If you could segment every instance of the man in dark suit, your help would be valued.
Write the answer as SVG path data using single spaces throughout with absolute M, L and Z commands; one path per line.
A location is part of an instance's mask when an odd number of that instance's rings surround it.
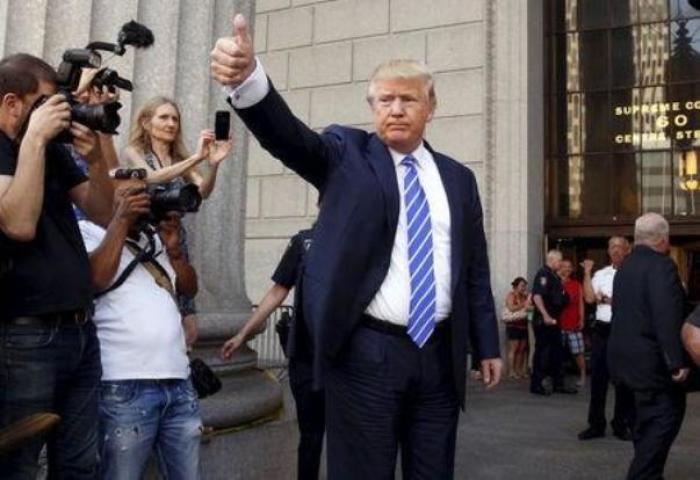
M 671 446 L 680 428 L 685 413 L 686 395 L 681 383 L 686 380 L 688 373 L 681 337 L 684 293 L 675 264 L 669 257 L 669 224 L 660 214 L 648 213 L 638 218 L 635 223 L 635 245 L 631 254 L 622 264 L 615 276 L 613 285 L 614 297 L 612 305 L 613 320 L 608 345 L 608 360 L 610 375 L 614 383 L 624 385 L 633 391 L 636 409 L 636 418 L 633 438 L 635 455 L 628 472 L 628 479 L 652 479 L 662 478 L 664 466 Z
M 304 274 L 303 309 L 314 340 L 315 382 L 324 382 L 327 398 L 328 475 L 330 479 L 393 479 L 399 445 L 404 478 L 453 478 L 457 412 L 464 403 L 467 343 L 470 339 L 480 359 L 485 384 L 491 388 L 499 382 L 502 367 L 490 280 L 482 211 L 473 172 L 457 162 L 432 150 L 423 139 L 426 124 L 431 120 L 436 103 L 432 76 L 425 66 L 415 61 L 392 61 L 378 68 L 369 83 L 368 98 L 377 133 L 332 125 L 319 135 L 294 117 L 257 62 L 243 16 L 234 18 L 235 37 L 219 39 L 212 53 L 212 75 L 230 90 L 229 101 L 263 147 L 321 191 L 324 196 Z

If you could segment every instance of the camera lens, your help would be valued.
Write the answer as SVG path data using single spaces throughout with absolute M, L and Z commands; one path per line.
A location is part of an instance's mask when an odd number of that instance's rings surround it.
M 121 107 L 121 103 L 116 102 L 100 105 L 73 104 L 71 108 L 71 119 L 88 127 L 88 128 L 106 133 L 116 133 L 116 129 L 120 124 L 120 119 L 118 111 Z

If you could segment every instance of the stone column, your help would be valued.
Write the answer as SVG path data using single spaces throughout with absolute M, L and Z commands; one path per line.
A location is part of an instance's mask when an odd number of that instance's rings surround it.
M 510 288 L 510 281 L 520 275 L 531 279 L 540 263 L 543 242 L 544 202 L 543 61 L 543 3 L 536 0 L 517 2 L 499 0 L 486 3 L 488 28 L 487 53 L 487 121 L 488 183 L 492 203 L 491 230 L 491 265 L 497 311 L 501 309 L 505 295 Z

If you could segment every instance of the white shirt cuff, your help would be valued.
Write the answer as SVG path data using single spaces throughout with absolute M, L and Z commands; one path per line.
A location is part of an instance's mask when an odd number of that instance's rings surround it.
M 229 98 L 232 106 L 238 109 L 248 108 L 256 104 L 266 96 L 270 88 L 266 73 L 259 59 L 256 56 L 256 67 L 252 74 L 242 83 L 236 89 L 229 86 L 222 87 Z

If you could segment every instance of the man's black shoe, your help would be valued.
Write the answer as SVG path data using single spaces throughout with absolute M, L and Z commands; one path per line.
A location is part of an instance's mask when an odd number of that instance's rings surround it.
M 556 393 L 569 394 L 577 394 L 578 390 L 576 388 L 563 386 L 559 386 L 554 388 L 554 392 Z
M 542 387 L 531 387 L 530 389 L 530 393 L 538 395 L 546 396 L 550 396 L 552 393 L 551 391 Z
M 613 431 L 613 435 L 617 438 L 623 441 L 631 441 L 632 439 L 632 433 L 630 429 L 625 427 L 626 428 L 622 428 L 614 429 Z
M 604 437 L 605 433 L 604 429 L 598 429 L 590 427 L 583 431 L 578 434 L 578 439 L 583 441 L 598 438 Z

